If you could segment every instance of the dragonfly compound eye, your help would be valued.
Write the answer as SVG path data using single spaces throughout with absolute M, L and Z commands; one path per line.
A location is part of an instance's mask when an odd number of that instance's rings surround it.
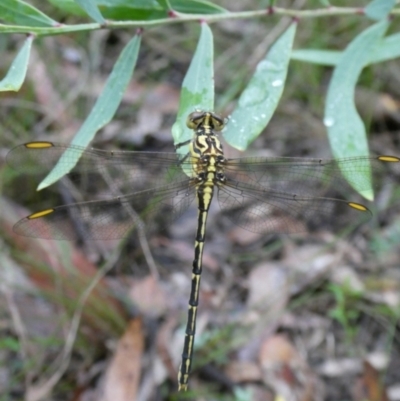
M 204 120 L 205 114 L 205 112 L 197 110 L 189 114 L 186 124 L 188 128 L 192 129 L 196 129 Z
M 225 124 L 225 123 L 224 119 L 220 117 L 213 113 L 211 115 L 211 123 L 215 131 L 220 131 L 224 128 Z

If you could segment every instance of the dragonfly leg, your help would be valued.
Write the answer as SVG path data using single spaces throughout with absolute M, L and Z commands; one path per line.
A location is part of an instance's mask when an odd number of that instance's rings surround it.
M 176 150 L 183 146 L 188 145 L 191 141 L 192 143 L 192 139 L 189 139 L 189 140 L 182 142 L 179 143 L 175 145 L 175 148 Z

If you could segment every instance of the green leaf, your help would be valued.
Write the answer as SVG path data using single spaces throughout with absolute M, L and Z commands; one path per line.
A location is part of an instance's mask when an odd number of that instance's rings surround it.
M 126 45 L 115 64 L 102 92 L 95 104 L 89 115 L 73 139 L 72 144 L 86 147 L 93 138 L 96 132 L 110 121 L 114 115 L 122 99 L 125 90 L 132 76 L 136 62 L 140 46 L 140 36 L 137 35 Z M 67 150 L 60 159 L 60 161 L 48 175 L 39 185 L 38 190 L 42 189 L 50 185 L 67 173 L 74 167 L 79 158 L 76 152 L 70 153 Z
M 341 51 L 324 50 L 310 49 L 296 49 L 298 50 L 293 50 L 291 55 L 291 59 L 311 63 L 328 66 L 334 66 L 339 62 L 342 55 Z
M 344 52 L 333 74 L 328 91 L 325 110 L 324 123 L 328 130 L 328 135 L 333 154 L 335 158 L 351 157 L 356 156 L 367 156 L 369 152 L 365 129 L 364 125 L 355 107 L 354 98 L 355 87 L 359 76 L 363 68 L 369 63 L 371 55 L 379 44 L 389 25 L 388 21 L 382 21 L 372 26 L 357 36 L 348 46 Z M 372 184 L 366 191 L 359 192 L 367 199 L 372 200 L 373 196 Z M 351 174 L 344 174 L 349 183 L 357 190 L 357 183 L 352 181 Z M 371 175 L 369 166 L 365 166 L 366 175 L 365 180 L 371 181 Z
M 25 78 L 30 55 L 31 47 L 34 37 L 32 36 L 28 36 L 25 41 L 11 65 L 5 77 L 0 82 L 0 91 L 13 91 L 17 92 L 23 84 Z
M 106 22 L 100 12 L 94 0 L 75 0 L 86 12 L 92 19 L 98 23 L 103 24 Z
M 142 21 L 164 18 L 168 16 L 167 12 L 168 10 L 164 8 L 155 0 L 94 0 L 105 19 L 113 20 L 135 20 L 133 21 L 144 20 Z M 67 13 L 79 16 L 85 16 L 86 14 L 84 10 L 73 0 L 47 0 L 52 4 Z
M 180 13 L 201 14 L 210 14 L 226 12 L 223 8 L 205 0 L 170 0 L 171 7 L 168 7 L 168 2 L 164 1 L 150 0 L 92 0 L 98 7 L 104 17 L 111 20 L 142 20 L 144 21 L 164 18 L 168 18 L 168 12 L 172 9 Z M 55 6 L 66 12 L 81 16 L 86 15 L 82 8 L 78 6 L 74 0 L 47 0 Z
M 101 7 L 104 16 L 109 19 L 122 20 L 133 20 L 137 21 L 141 20 L 145 21 L 157 19 L 167 18 L 169 9 L 164 7 L 157 0 L 96 0 L 97 4 Z
M 55 7 L 60 10 L 68 14 L 79 16 L 84 16 L 86 15 L 84 10 L 73 0 L 46 0 L 50 3 Z
M 238 105 L 230 117 L 229 122 L 224 137 L 230 145 L 240 150 L 245 150 L 250 143 L 261 133 L 268 123 L 272 115 L 276 108 L 282 94 L 286 77 L 294 38 L 297 24 L 293 22 L 289 27 L 274 44 L 269 51 L 266 56 L 257 66 L 256 71 L 248 85 L 243 92 L 239 99 Z
M 375 20 L 380 20 L 388 17 L 389 14 L 392 9 L 395 5 L 396 1 L 394 0 L 373 0 L 364 8 L 364 12 L 370 19 Z
M 214 14 L 223 13 L 227 12 L 227 10 L 211 2 L 203 0 L 170 0 L 171 5 L 174 10 L 181 13 L 194 14 Z
M 160 3 L 156 0 L 95 0 L 96 4 L 99 6 L 105 7 L 126 6 L 130 6 L 136 8 L 149 9 L 160 8 Z
M 183 82 L 181 92 L 179 109 L 176 121 L 172 128 L 172 133 L 175 145 L 191 139 L 193 135 L 193 131 L 186 126 L 186 120 L 188 115 L 195 110 L 213 110 L 214 106 L 214 80 L 213 57 L 213 38 L 211 30 L 206 23 L 201 23 L 201 32 L 198 44 L 192 60 Z M 188 146 L 181 146 L 177 151 L 182 154 L 188 153 Z
M 157 0 L 157 3 L 164 9 L 168 10 L 172 9 L 172 7 L 169 1 L 170 0 Z
M 381 44 L 377 47 L 371 57 L 369 64 L 377 63 L 380 62 L 394 59 L 400 57 L 400 32 L 392 35 L 388 36 L 382 40 Z
M 300 49 L 292 51 L 291 59 L 301 61 L 323 65 L 333 66 L 338 64 L 343 53 L 344 52 L 338 51 L 309 49 Z M 400 32 L 395 34 L 391 35 L 384 38 L 381 43 L 370 56 L 368 64 L 372 64 L 393 59 L 400 57 Z
M 58 25 L 58 23 L 40 11 L 36 8 L 25 2 L 20 0 L 0 0 L 0 20 L 3 21 L 14 24 L 19 25 L 37 27 L 46 27 L 51 26 Z

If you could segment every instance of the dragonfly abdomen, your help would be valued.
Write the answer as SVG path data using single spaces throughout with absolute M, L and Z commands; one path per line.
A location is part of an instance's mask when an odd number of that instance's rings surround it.
M 211 202 L 213 189 L 210 187 L 211 193 L 204 197 L 204 192 L 199 199 L 198 226 L 196 236 L 194 258 L 192 268 L 192 280 L 190 296 L 188 304 L 188 313 L 184 345 L 182 355 L 182 359 L 178 374 L 179 390 L 186 390 L 192 362 L 193 350 L 196 327 L 197 309 L 199 301 L 199 293 L 202 270 L 202 260 L 204 247 L 206 228 L 206 221 L 207 219 L 209 206 Z M 205 198 L 209 198 L 208 202 L 203 202 Z

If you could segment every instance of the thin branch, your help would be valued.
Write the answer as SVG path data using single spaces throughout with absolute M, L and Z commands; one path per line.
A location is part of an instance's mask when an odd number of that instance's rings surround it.
M 53 27 L 35 27 L 0 24 L 0 33 L 30 33 L 38 36 L 51 35 L 55 35 L 74 32 L 99 30 L 100 29 L 111 29 L 130 28 L 149 27 L 170 24 L 182 23 L 189 21 L 203 21 L 208 23 L 212 23 L 224 20 L 241 19 L 246 19 L 258 17 L 277 16 L 287 16 L 299 19 L 310 18 L 329 17 L 339 15 L 363 15 L 363 8 L 347 7 L 330 7 L 312 10 L 298 10 L 273 7 L 273 8 L 260 10 L 236 12 L 231 12 L 216 14 L 185 14 L 174 12 L 173 17 L 153 20 L 135 21 L 108 21 L 103 25 L 96 23 L 91 23 L 72 25 L 66 25 L 60 24 Z M 395 9 L 391 11 L 391 15 L 400 15 L 400 9 Z

